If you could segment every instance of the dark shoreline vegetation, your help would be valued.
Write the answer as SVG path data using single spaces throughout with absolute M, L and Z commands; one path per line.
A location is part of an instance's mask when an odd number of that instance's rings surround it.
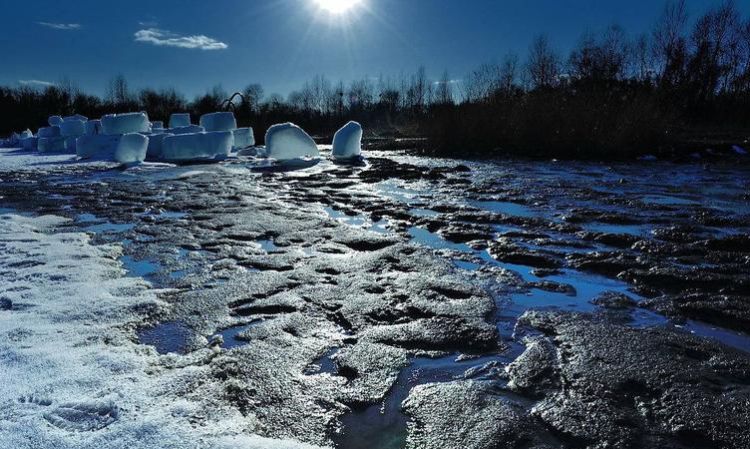
M 731 152 L 734 145 L 746 147 L 750 138 L 750 18 L 743 18 L 731 0 L 690 20 L 684 1 L 668 2 L 652 33 L 632 37 L 616 24 L 599 33 L 584 32 L 578 45 L 564 58 L 545 35 L 536 37 L 524 61 L 515 54 L 506 55 L 500 63 L 483 64 L 458 82 L 446 71 L 438 80 L 429 80 L 425 68 L 397 78 L 364 78 L 347 84 L 316 76 L 286 98 L 276 94 L 265 96 L 262 86 L 253 83 L 232 97 L 219 86 L 190 102 L 174 89 L 132 91 L 123 75 L 111 80 L 105 98 L 86 94 L 68 79 L 44 89 L 0 87 L 0 134 L 44 126 L 49 116 L 79 114 L 95 118 L 111 112 L 146 111 L 151 119 L 166 121 L 171 113 L 189 111 L 194 117 L 221 109 L 233 110 L 241 126 L 252 126 L 261 144 L 265 130 L 275 123 L 293 121 L 317 136 L 330 137 L 340 124 L 350 119 L 361 122 L 379 147 L 404 146 L 393 138 L 426 138 L 408 141 L 411 148 L 428 155 L 484 158 L 510 156 L 570 159 L 627 159 L 647 154 L 673 158 L 686 157 L 696 151 Z M 389 138 L 387 145 L 376 138 Z

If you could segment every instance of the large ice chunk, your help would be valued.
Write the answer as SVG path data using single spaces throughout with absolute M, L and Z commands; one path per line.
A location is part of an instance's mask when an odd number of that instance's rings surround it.
M 104 116 L 101 120 L 103 133 L 108 135 L 112 135 L 149 132 L 149 123 L 148 116 L 142 112 L 137 113 L 113 114 Z
M 76 115 L 68 116 L 63 118 L 63 121 L 79 120 L 81 121 L 86 122 L 89 120 L 88 118 L 84 116 L 79 114 L 74 114 Z
M 185 134 L 189 134 L 202 133 L 206 131 L 203 127 L 196 125 L 189 125 L 189 126 L 173 128 L 166 130 L 170 133 L 177 135 Z
M 240 128 L 233 131 L 234 137 L 234 149 L 240 149 L 247 148 L 255 145 L 254 133 L 252 128 Z
M 19 135 L 19 139 L 22 140 L 29 138 L 34 137 L 34 136 L 33 132 L 29 129 L 28 129 L 24 131 Z
M 169 137 L 174 136 L 174 134 L 168 133 L 162 133 L 149 136 L 149 140 L 147 152 L 147 160 L 158 160 L 162 159 L 162 154 L 163 142 L 165 138 Z
M 204 127 L 207 132 L 226 131 L 232 131 L 237 129 L 237 123 L 234 114 L 231 112 L 216 112 L 201 116 L 200 121 L 200 126 Z
M 90 120 L 85 123 L 85 134 L 88 135 L 97 135 L 102 133 L 101 121 L 99 120 Z
M 191 119 L 189 113 L 175 113 L 170 115 L 169 126 L 171 128 L 178 128 L 187 127 L 191 125 Z
M 29 137 L 27 138 L 22 140 L 22 146 L 24 150 L 30 150 L 32 151 L 37 150 L 38 141 L 38 137 Z
M 350 160 L 360 157 L 361 153 L 361 146 L 363 134 L 362 126 L 358 122 L 351 121 L 336 132 L 334 136 L 332 154 L 333 158 L 339 160 Z
M 43 127 L 38 130 L 37 134 L 39 138 L 45 138 L 58 137 L 61 135 L 59 126 L 51 126 L 49 127 Z
M 65 149 L 66 153 L 76 153 L 77 149 L 76 144 L 77 146 L 77 138 L 79 138 L 75 136 L 71 136 L 69 137 L 65 137 Z
M 48 120 L 48 124 L 51 126 L 58 126 L 62 124 L 64 119 L 60 116 L 50 116 Z
M 146 157 L 149 140 L 149 138 L 144 135 L 136 133 L 131 133 L 121 136 L 114 154 L 114 160 L 119 163 L 124 164 L 136 164 L 144 161 Z
M 267 157 L 281 161 L 293 160 L 308 157 L 315 158 L 319 158 L 319 151 L 314 141 L 306 132 L 296 125 L 292 123 L 276 124 L 269 128 L 266 134 L 265 139 L 267 151 Z
M 194 160 L 223 158 L 229 155 L 233 144 L 233 133 L 228 131 L 222 132 L 214 132 L 178 135 L 170 136 L 163 139 L 162 146 L 162 152 L 161 159 L 167 161 L 181 162 Z
M 38 151 L 43 153 L 56 152 L 61 152 L 65 151 L 65 137 L 56 136 L 58 137 L 46 137 L 39 138 L 37 145 L 38 145 Z
M 113 159 L 120 140 L 120 136 L 94 135 L 86 135 L 79 137 L 76 141 L 76 155 L 81 158 L 86 159 L 92 158 L 103 159 Z
M 60 126 L 60 132 L 63 137 L 78 137 L 84 135 L 86 132 L 86 130 L 84 122 L 80 120 L 68 120 L 63 122 Z

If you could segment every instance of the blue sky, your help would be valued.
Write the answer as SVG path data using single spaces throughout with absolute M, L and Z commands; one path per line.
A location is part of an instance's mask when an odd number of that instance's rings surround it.
M 534 34 L 547 33 L 558 50 L 569 51 L 584 30 L 596 31 L 616 22 L 632 35 L 650 30 L 664 5 L 661 0 L 364 0 L 365 4 L 346 16 L 333 16 L 320 10 L 314 0 L 130 0 L 126 2 L 103 0 L 78 0 L 63 2 L 56 0 L 4 0 L 0 52 L 6 57 L 0 75 L 0 84 L 17 86 L 20 80 L 55 82 L 66 76 L 90 93 L 103 94 L 108 80 L 121 72 L 133 87 L 173 87 L 191 97 L 219 84 L 230 92 L 255 81 L 264 85 L 266 93 L 277 92 L 284 95 L 318 73 L 335 80 L 411 72 L 423 64 L 434 78 L 448 68 L 452 78 L 459 79 L 480 63 L 500 60 L 509 50 L 524 55 Z M 689 0 L 689 9 L 693 16 L 720 0 Z M 750 2 L 737 2 L 744 14 L 750 14 Z

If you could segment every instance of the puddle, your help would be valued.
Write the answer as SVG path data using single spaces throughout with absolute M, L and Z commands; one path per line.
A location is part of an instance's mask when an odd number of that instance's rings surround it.
M 330 207 L 324 207 L 325 212 L 332 218 L 340 222 L 350 225 L 350 226 L 363 227 L 368 224 L 368 220 L 361 216 L 360 215 L 350 216 L 340 211 L 338 211 Z
M 178 322 L 165 322 L 150 328 L 141 329 L 138 333 L 138 337 L 141 344 L 153 346 L 159 354 L 167 354 L 171 353 L 182 354 L 186 353 L 189 346 L 188 343 L 194 333 L 183 324 Z
M 750 335 L 739 332 L 721 328 L 696 321 L 689 320 L 683 325 L 677 327 L 695 335 L 721 342 L 723 344 L 750 354 Z
M 268 239 L 266 240 L 258 240 L 257 242 L 265 252 L 270 253 L 274 252 L 279 251 L 279 247 L 275 245 L 275 244 L 272 240 Z
M 221 335 L 223 339 L 222 349 L 230 349 L 246 345 L 250 343 L 246 340 L 239 339 L 238 336 L 252 327 L 265 323 L 266 319 L 260 319 L 249 323 L 231 327 L 223 330 L 214 335 Z
M 468 201 L 469 204 L 475 207 L 489 211 L 506 215 L 525 217 L 537 217 L 541 215 L 541 213 L 530 208 L 530 207 L 516 203 L 500 201 Z
M 130 276 L 133 277 L 147 277 L 156 273 L 161 269 L 161 265 L 156 262 L 145 260 L 136 260 L 129 256 L 122 256 L 120 260 Z
M 480 367 L 492 361 L 500 361 L 501 357 L 494 355 L 458 362 L 455 355 L 435 359 L 417 358 L 412 360 L 410 366 L 404 369 L 399 375 L 396 383 L 382 402 L 362 409 L 357 409 L 341 418 L 342 431 L 332 437 L 336 447 L 342 449 L 354 448 L 361 449 L 402 449 L 406 443 L 408 418 L 401 410 L 401 405 L 415 386 L 435 382 L 447 382 L 457 379 L 461 379 L 466 371 L 472 368 Z

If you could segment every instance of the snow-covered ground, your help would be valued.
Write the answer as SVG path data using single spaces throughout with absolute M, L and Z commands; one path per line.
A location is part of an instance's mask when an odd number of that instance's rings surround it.
M 136 342 L 134 325 L 147 311 L 167 306 L 156 297 L 158 292 L 142 279 L 127 276 L 118 258 L 123 250 L 119 245 L 93 245 L 90 234 L 70 231 L 68 219 L 55 216 L 32 217 L 6 213 L 0 216 L 0 405 L 0 447 L 17 449 L 110 448 L 296 448 L 313 446 L 246 435 L 247 424 L 236 409 L 213 407 L 210 412 L 202 411 L 203 405 L 180 394 L 185 374 L 163 369 L 155 350 Z M 73 156 L 7 155 L 11 150 L 4 150 L 0 160 L 3 169 L 32 170 L 39 166 L 54 167 L 69 163 Z M 198 428 L 191 423 L 191 416 L 209 413 L 215 418 Z M 212 349 L 205 349 L 194 356 L 210 358 Z

